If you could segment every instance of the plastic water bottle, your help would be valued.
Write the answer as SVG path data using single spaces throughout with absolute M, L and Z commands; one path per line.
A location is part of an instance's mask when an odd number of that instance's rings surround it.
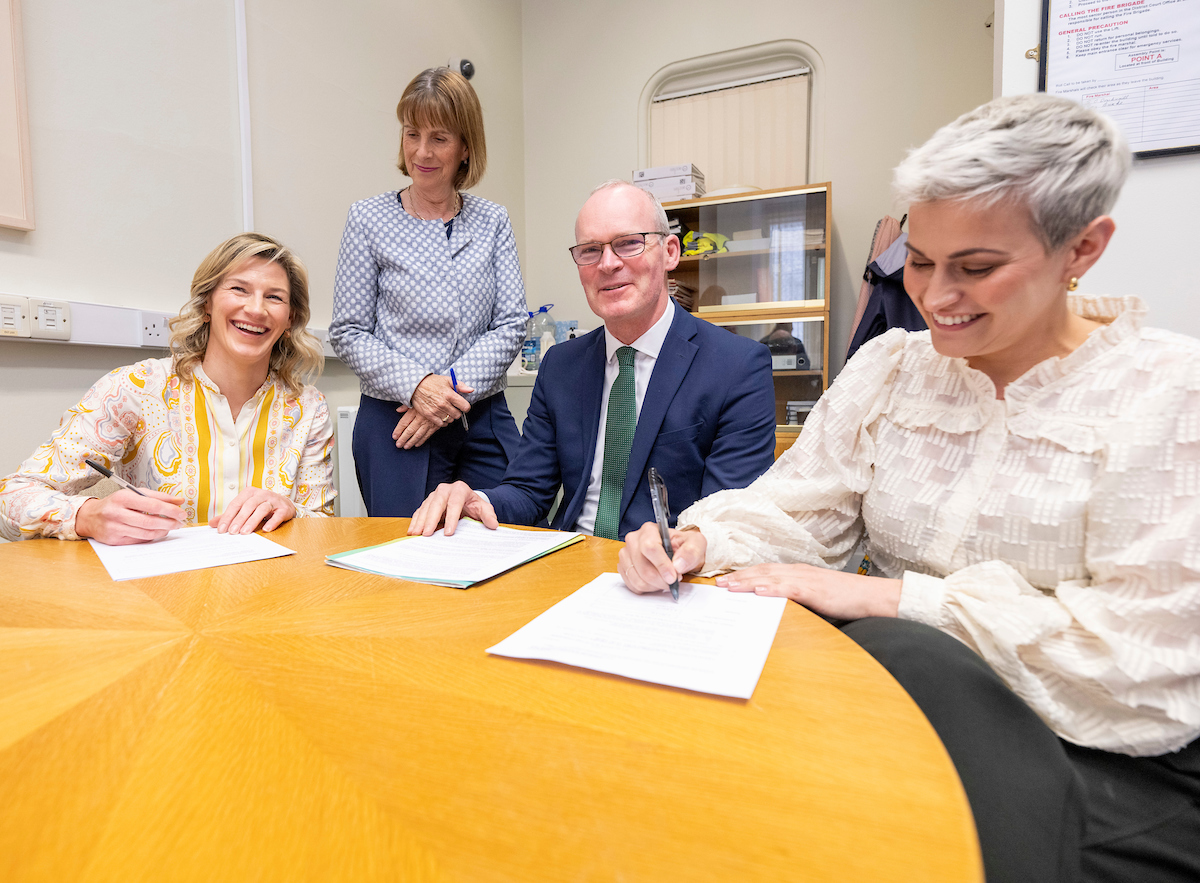
M 536 370 L 545 354 L 546 349 L 554 343 L 555 339 L 556 326 L 550 312 L 554 304 L 542 305 L 535 313 L 530 313 L 530 318 L 527 324 L 527 334 L 522 350 L 523 365 L 528 370 Z
M 528 371 L 536 371 L 539 365 L 540 347 L 540 338 L 535 336 L 533 324 L 534 313 L 528 312 L 526 337 L 522 345 L 521 356 L 522 368 Z

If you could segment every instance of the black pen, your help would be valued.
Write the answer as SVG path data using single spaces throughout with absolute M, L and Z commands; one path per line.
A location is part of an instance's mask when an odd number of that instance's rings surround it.
M 110 469 L 90 459 L 85 459 L 85 463 L 94 470 L 106 477 L 112 480 L 121 488 L 130 490 L 139 495 L 145 497 L 144 493 L 124 479 L 117 475 Z
M 664 549 L 668 557 L 673 559 L 673 550 L 669 533 L 669 510 L 666 487 L 655 467 L 650 467 L 648 474 L 648 479 L 655 516 L 660 533 Z M 679 592 L 679 580 L 677 575 L 669 587 L 674 601 L 678 602 Z

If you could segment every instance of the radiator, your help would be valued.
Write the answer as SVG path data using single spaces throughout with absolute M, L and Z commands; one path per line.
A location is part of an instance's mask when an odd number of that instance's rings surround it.
M 367 513 L 358 485 L 352 446 L 353 430 L 357 415 L 358 407 L 337 407 L 337 425 L 335 451 L 338 468 L 338 514 L 342 517 L 366 517 Z

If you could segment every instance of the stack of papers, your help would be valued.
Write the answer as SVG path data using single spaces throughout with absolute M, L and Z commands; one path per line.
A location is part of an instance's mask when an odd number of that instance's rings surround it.
M 110 547 L 90 538 L 90 544 L 114 581 L 156 576 L 291 555 L 296 553 L 258 534 L 222 534 L 207 525 L 172 530 L 165 537 L 152 542 Z
M 334 566 L 412 581 L 462 589 L 582 540 L 583 534 L 558 531 L 525 531 L 502 527 L 491 531 L 476 521 L 462 520 L 453 535 L 447 537 L 442 530 L 429 537 L 404 537 L 383 544 L 326 556 L 326 563 Z
M 617 573 L 602 574 L 486 652 L 496 655 L 553 661 L 640 680 L 712 694 L 749 699 L 755 690 L 788 599 L 730 592 L 718 586 L 682 583 L 678 603 L 667 593 L 638 595 L 628 590 Z

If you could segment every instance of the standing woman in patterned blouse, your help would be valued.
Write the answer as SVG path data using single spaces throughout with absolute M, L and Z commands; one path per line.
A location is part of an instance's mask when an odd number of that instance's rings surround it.
M 352 442 L 359 484 L 369 515 L 410 516 L 438 484 L 462 480 L 477 488 L 499 485 L 520 437 L 504 397 L 507 370 L 524 340 L 527 314 L 525 296 L 511 223 L 504 207 L 463 192 L 479 182 L 487 166 L 482 110 L 473 88 L 460 73 L 440 67 L 423 71 L 407 85 L 396 110 L 401 126 L 400 171 L 412 179 L 411 186 L 358 202 L 351 206 L 339 254 L 330 337 L 335 350 L 360 378 L 361 399 Z
M 91 388 L 80 403 L 65 413 L 57 431 L 13 474 L 0 481 L 0 534 L 12 540 L 36 537 L 93 538 L 110 545 L 151 541 L 182 525 L 209 522 L 221 532 L 269 531 L 293 517 L 332 515 L 332 425 L 323 395 L 304 381 L 324 365 L 319 341 L 305 330 L 310 316 L 307 271 L 292 251 L 275 240 L 257 233 L 243 233 L 223 243 L 205 258 L 193 277 L 190 298 L 171 325 L 172 358 L 148 360 L 114 370 Z M 80 493 L 100 478 L 84 461 L 92 458 L 144 492 L 122 489 L 100 500 Z
M 715 493 L 679 515 L 674 563 L 666 558 L 652 525 L 628 536 L 619 567 L 628 586 L 639 591 L 661 590 L 666 576 L 695 567 L 732 571 L 717 581 L 731 590 L 786 596 L 830 618 L 890 671 L 925 712 L 955 763 L 974 814 L 989 881 L 1200 881 L 1200 340 L 1141 325 L 1146 308 L 1138 298 L 1073 296 L 1079 278 L 1100 258 L 1116 228 L 1110 212 L 1130 167 L 1130 153 L 1112 120 L 1063 98 L 1036 94 L 996 99 L 942 129 L 896 168 L 896 190 L 911 207 L 905 286 L 930 328 L 920 333 L 892 330 L 861 348 L 814 409 L 796 445 L 749 488 Z M 860 542 L 870 557 L 870 574 L 844 573 L 861 559 Z

